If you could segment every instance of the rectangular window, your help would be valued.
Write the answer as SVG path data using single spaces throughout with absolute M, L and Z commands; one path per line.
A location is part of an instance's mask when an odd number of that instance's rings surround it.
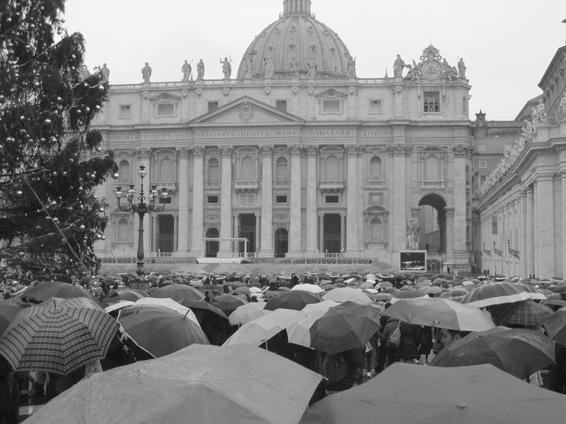
M 478 163 L 478 167 L 481 169 L 486 169 L 488 166 L 488 162 L 485 160 L 480 160 Z
M 381 114 L 382 112 L 382 103 L 381 99 L 373 99 L 369 101 L 369 113 L 370 115 Z
M 287 100 L 276 100 L 276 109 L 283 112 L 287 112 Z
M 158 116 L 173 116 L 175 111 L 174 104 L 172 103 L 161 103 L 157 105 L 157 112 Z
M 287 202 L 287 196 L 281 195 L 280 196 L 276 196 L 276 203 L 279 204 L 286 204 Z
M 131 105 L 120 105 L 120 118 L 125 119 L 131 118 Z
M 381 193 L 370 193 L 369 196 L 369 202 L 372 203 L 383 203 L 383 194 Z
M 497 217 L 496 215 L 492 215 L 491 219 L 492 223 L 492 235 L 497 235 L 498 233 L 498 222 Z
M 341 107 L 340 100 L 323 100 L 322 105 L 323 113 L 333 114 L 337 114 L 341 112 Z
M 160 197 L 159 202 L 159 203 L 164 204 L 170 204 L 172 203 L 172 199 L 171 196 L 170 196 L 165 199 L 161 199 Z
M 436 113 L 440 112 L 440 93 L 436 91 L 432 92 L 424 92 L 424 113 Z
M 330 204 L 335 204 L 339 203 L 339 196 L 337 195 L 329 195 L 325 196 L 325 203 Z
M 214 112 L 215 111 L 219 109 L 219 103 L 216 101 L 209 101 L 208 104 L 208 113 Z
M 208 196 L 207 201 L 207 203 L 212 204 L 218 204 L 219 202 L 219 197 L 217 196 Z
M 481 175 L 480 178 L 480 184 L 484 185 L 483 184 L 485 183 L 486 177 L 485 175 Z

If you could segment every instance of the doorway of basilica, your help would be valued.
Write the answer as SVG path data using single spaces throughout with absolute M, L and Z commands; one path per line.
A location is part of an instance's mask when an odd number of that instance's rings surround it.
M 207 240 L 206 243 L 206 257 L 217 257 L 217 256 L 219 249 L 219 242 L 217 241 L 213 241 Z M 218 229 L 214 228 L 211 228 L 207 230 L 206 234 L 206 238 L 217 239 L 219 238 L 219 233 Z
M 239 214 L 239 233 L 238 237 L 247 239 L 247 253 L 254 253 L 256 250 L 256 218 L 255 214 Z M 239 245 L 238 251 L 240 254 L 244 254 L 245 244 L 243 241 L 238 241 L 238 247 Z
M 342 223 L 341 214 L 325 214 L 323 218 L 323 251 L 326 253 L 340 253 L 342 249 L 342 229 L 341 227 Z
M 284 228 L 280 228 L 275 231 L 274 244 L 274 256 L 277 258 L 281 258 L 285 257 L 288 250 L 288 231 Z
M 157 220 L 157 248 L 158 252 L 170 253 L 174 251 L 174 217 L 171 215 L 158 215 Z
M 419 243 L 419 249 L 427 251 L 431 255 L 440 255 L 446 253 L 446 202 L 442 196 L 433 193 L 425 196 L 419 201 L 419 225 L 421 237 Z

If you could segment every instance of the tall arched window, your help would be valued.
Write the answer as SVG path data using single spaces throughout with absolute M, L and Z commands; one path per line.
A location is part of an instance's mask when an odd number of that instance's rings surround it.
M 131 242 L 130 241 L 130 237 L 129 224 L 127 219 L 126 218 L 122 218 L 118 220 L 117 227 L 117 242 L 122 244 Z
M 383 240 L 383 225 L 382 220 L 378 217 L 374 217 L 370 222 L 370 240 L 373 242 L 382 242 Z
M 429 155 L 425 158 L 424 169 L 424 180 L 428 182 L 439 182 L 441 179 L 441 164 L 440 160 L 437 156 L 433 155 Z
M 217 158 L 211 158 L 208 162 L 208 184 L 213 185 L 217 185 L 220 183 L 219 162 Z
M 119 182 L 122 183 L 129 183 L 131 179 L 129 162 L 126 160 L 121 160 L 119 164 Z
M 241 179 L 244 180 L 256 180 L 256 171 L 255 162 L 251 157 L 247 156 L 242 159 L 241 164 Z
M 282 184 L 289 183 L 288 163 L 287 159 L 283 157 L 279 157 L 277 160 L 276 165 L 276 183 Z
M 373 157 L 370 162 L 370 179 L 373 180 L 381 180 L 382 178 L 382 162 L 380 158 L 378 157 Z
M 173 162 L 170 158 L 166 157 L 159 162 L 159 182 L 164 183 L 171 183 L 175 182 L 175 166 Z
M 326 158 L 324 167 L 325 173 L 325 180 L 340 180 L 339 159 L 335 156 L 330 156 Z

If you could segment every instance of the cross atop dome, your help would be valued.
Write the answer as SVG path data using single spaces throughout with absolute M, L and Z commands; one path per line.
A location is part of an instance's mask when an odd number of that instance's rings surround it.
M 284 16 L 297 15 L 304 15 L 311 16 L 311 0 L 284 0 Z

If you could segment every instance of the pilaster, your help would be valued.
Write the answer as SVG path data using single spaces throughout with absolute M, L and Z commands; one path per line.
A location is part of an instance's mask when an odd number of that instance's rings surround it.
M 221 216 L 220 247 L 218 255 L 220 257 L 228 258 L 233 257 L 233 241 L 229 239 L 233 237 L 232 230 L 232 148 L 227 146 L 220 147 L 222 159 L 221 194 Z
M 346 147 L 347 153 L 347 164 L 348 168 L 347 173 L 348 177 L 347 186 L 347 204 L 346 243 L 346 251 L 356 253 L 359 249 L 358 232 L 358 226 L 360 223 L 357 213 L 359 209 L 358 201 L 359 199 L 358 165 L 359 149 L 357 145 L 349 145 Z
M 188 163 L 190 150 L 186 148 L 181 148 L 178 152 L 178 180 L 179 184 L 178 199 L 178 215 L 177 238 L 177 251 L 180 253 L 184 253 L 188 252 L 189 226 L 189 198 L 188 175 Z
M 390 146 L 389 151 L 393 159 L 393 179 L 391 189 L 392 194 L 393 226 L 393 244 L 392 248 L 397 251 L 405 250 L 406 244 L 406 157 L 407 147 L 403 144 L 395 144 Z
M 537 255 L 539 263 L 538 277 L 543 278 L 552 278 L 555 274 L 555 259 L 554 236 L 554 201 L 553 178 L 552 174 L 547 176 L 542 176 L 537 178 L 537 185 L 538 219 L 538 232 L 539 238 Z
M 200 257 L 204 256 L 204 210 L 204 162 L 203 164 L 204 148 L 201 146 L 197 146 L 192 149 L 193 157 L 193 188 L 192 211 L 192 238 L 191 253 L 196 257 Z
M 301 250 L 301 198 L 301 156 L 302 148 L 298 145 L 293 145 L 289 147 L 291 159 L 291 181 L 290 204 L 290 224 L 289 255 L 291 256 L 300 254 Z
M 307 162 L 306 213 L 306 252 L 312 254 L 318 252 L 317 243 L 317 210 L 317 160 L 318 146 L 309 146 L 306 150 Z
M 273 207 L 273 169 L 272 165 L 273 157 L 273 146 L 261 146 L 262 170 L 261 193 L 261 237 L 259 257 L 272 258 L 274 254 L 273 245 L 274 247 L 273 236 L 273 217 L 272 213 Z

